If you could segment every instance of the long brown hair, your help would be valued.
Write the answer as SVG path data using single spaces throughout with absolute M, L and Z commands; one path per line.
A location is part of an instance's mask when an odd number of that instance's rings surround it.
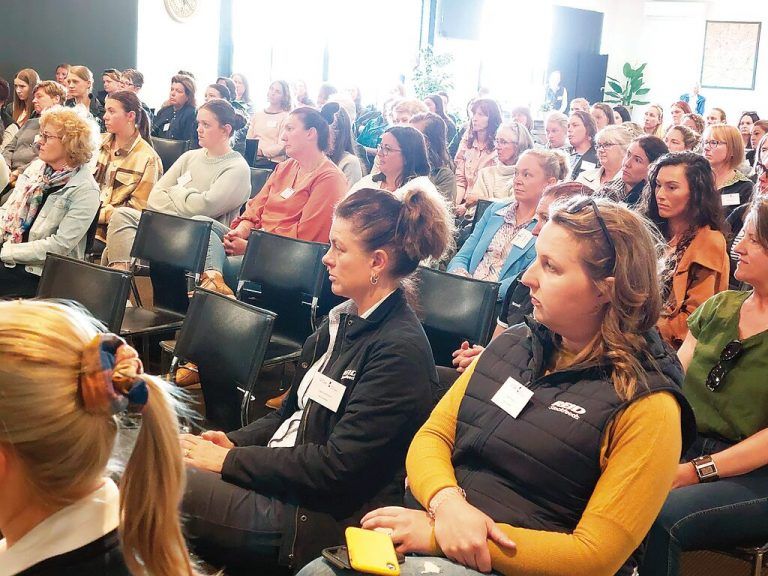
M 640 386 L 646 385 L 646 375 L 642 360 L 649 358 L 644 333 L 654 328 L 662 308 L 657 269 L 658 239 L 651 224 L 637 213 L 609 199 L 594 198 L 614 248 L 608 243 L 594 211 L 589 209 L 575 210 L 586 199 L 581 195 L 563 201 L 556 201 L 550 209 L 550 221 L 567 229 L 579 245 L 581 259 L 587 273 L 600 291 L 609 295 L 600 331 L 589 345 L 568 364 L 573 365 L 585 362 L 608 362 L 612 367 L 611 378 L 617 395 L 623 399 L 632 399 Z
M 64 507 L 82 498 L 83 488 L 96 483 L 104 476 L 118 429 L 117 421 L 110 411 L 100 412 L 86 408 L 80 386 L 84 349 L 101 330 L 100 325 L 81 309 L 54 301 L 28 300 L 0 302 L 0 443 L 11 445 L 22 463 L 32 492 L 38 501 L 52 507 Z M 190 576 L 197 573 L 190 561 L 180 525 L 178 508 L 184 490 L 185 472 L 178 437 L 178 424 L 175 412 L 176 404 L 163 382 L 144 376 L 150 396 L 142 415 L 142 425 L 135 445 L 122 477 L 120 495 L 120 535 L 125 562 L 133 575 Z
M 13 96 L 13 119 L 16 123 L 22 115 L 26 112 L 25 121 L 29 119 L 34 109 L 33 104 L 34 88 L 41 81 L 38 74 L 34 69 L 28 68 L 19 71 L 15 77 L 25 82 L 28 86 L 28 93 L 26 101 L 22 101 L 14 89 Z

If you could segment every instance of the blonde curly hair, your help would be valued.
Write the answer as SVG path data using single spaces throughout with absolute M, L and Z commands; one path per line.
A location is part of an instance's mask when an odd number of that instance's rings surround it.
M 56 105 L 43 112 L 40 121 L 40 130 L 50 129 L 60 137 L 70 167 L 74 168 L 89 163 L 99 147 L 99 129 L 95 122 L 89 117 L 84 109 L 70 108 Z

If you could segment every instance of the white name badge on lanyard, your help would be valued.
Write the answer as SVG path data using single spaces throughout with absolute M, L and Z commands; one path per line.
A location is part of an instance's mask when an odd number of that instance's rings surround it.
M 286 200 L 290 198 L 294 195 L 295 191 L 293 188 L 289 187 L 282 192 L 280 194 L 281 197 Z
M 511 377 L 510 376 L 492 398 L 492 402 L 498 406 L 514 418 L 518 416 L 530 400 L 534 393 L 529 389 Z
M 722 206 L 732 206 L 740 204 L 740 197 L 738 193 L 730 193 L 721 195 Z
M 275 120 L 268 120 L 267 123 L 267 127 L 270 128 L 276 128 L 278 124 L 279 123 Z
M 596 168 L 596 163 L 591 162 L 583 160 L 582 159 L 581 168 L 583 171 L 592 170 Z
M 335 413 L 338 409 L 341 401 L 345 392 L 346 387 L 332 379 L 318 372 L 313 378 L 310 384 L 307 395 L 312 400 L 320 404 L 329 410 Z
M 522 249 L 526 247 L 533 237 L 533 234 L 527 229 L 523 228 L 518 231 L 514 237 L 512 241 L 513 246 L 517 247 Z
M 170 126 L 170 122 L 168 122 L 164 124 L 162 128 L 162 131 L 165 132 L 169 131 Z

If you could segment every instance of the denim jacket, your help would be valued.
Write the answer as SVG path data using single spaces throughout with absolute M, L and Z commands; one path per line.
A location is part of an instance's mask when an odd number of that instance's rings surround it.
M 29 232 L 28 241 L 20 243 L 3 243 L 0 237 L 0 260 L 5 266 L 24 265 L 27 272 L 41 276 L 47 252 L 83 259 L 87 232 L 99 208 L 99 189 L 90 171 L 90 167 L 86 164 L 80 167 L 72 176 L 65 186 L 50 195 L 41 208 Z M 38 159 L 30 164 L 25 172 L 43 170 L 45 165 L 43 161 Z M 22 188 L 17 185 L 16 190 Z

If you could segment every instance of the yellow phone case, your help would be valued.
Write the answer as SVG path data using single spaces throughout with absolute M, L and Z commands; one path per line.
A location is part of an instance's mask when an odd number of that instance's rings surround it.
M 400 570 L 394 546 L 390 537 L 384 533 L 352 527 L 348 527 L 345 532 L 350 564 L 352 568 L 361 572 L 386 576 L 396 576 L 400 574 Z

